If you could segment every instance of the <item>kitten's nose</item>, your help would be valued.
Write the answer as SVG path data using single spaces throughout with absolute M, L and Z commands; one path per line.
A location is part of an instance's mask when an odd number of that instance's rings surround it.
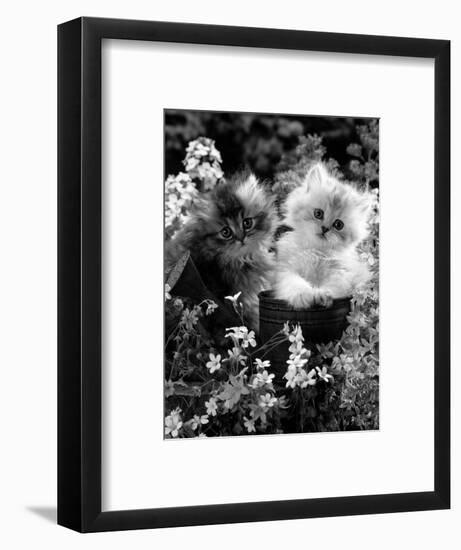
M 329 227 L 328 229 L 327 227 L 322 225 L 321 227 L 322 231 L 322 234 L 324 234 L 328 232 L 329 231 Z

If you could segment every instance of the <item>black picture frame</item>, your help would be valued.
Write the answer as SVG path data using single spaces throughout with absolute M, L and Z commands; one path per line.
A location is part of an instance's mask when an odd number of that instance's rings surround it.
M 58 26 L 58 404 L 58 523 L 74 530 L 86 532 L 181 526 L 444 509 L 450 506 L 450 107 L 450 41 L 439 40 L 222 26 L 92 18 L 81 17 Z M 435 259 L 434 448 L 434 491 L 409 493 L 178 507 L 171 508 L 107 511 L 101 508 L 101 42 L 104 38 L 229 46 L 429 58 L 435 61 L 435 122 L 434 143 Z

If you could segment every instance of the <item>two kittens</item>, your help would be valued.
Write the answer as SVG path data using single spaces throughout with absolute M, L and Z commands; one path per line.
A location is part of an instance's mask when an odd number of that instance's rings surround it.
M 190 251 L 193 260 L 207 287 L 219 298 L 242 292 L 240 299 L 243 303 L 246 321 L 251 327 L 258 328 L 258 295 L 261 290 L 273 289 L 275 297 L 284 300 L 296 308 L 306 308 L 317 305 L 329 307 L 334 299 L 350 295 L 355 287 L 369 279 L 368 269 L 359 259 L 355 246 L 368 235 L 369 197 L 332 176 L 322 163 L 313 166 L 306 175 L 303 183 L 289 194 L 284 205 L 283 220 L 279 219 L 273 198 L 251 173 L 240 174 L 217 186 L 196 205 L 189 220 L 173 240 L 173 255 L 167 251 L 167 263 L 186 250 Z M 275 242 L 276 230 L 281 224 L 289 229 Z

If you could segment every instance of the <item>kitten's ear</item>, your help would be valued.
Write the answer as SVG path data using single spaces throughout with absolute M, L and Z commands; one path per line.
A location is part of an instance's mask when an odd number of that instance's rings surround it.
M 257 177 L 252 173 L 250 173 L 246 181 L 247 183 L 248 184 L 254 187 L 258 186 L 259 184 Z
M 315 163 L 309 170 L 307 174 L 304 182 L 306 187 L 308 191 L 314 186 L 318 186 L 328 177 L 328 173 L 325 167 L 322 163 Z
M 203 196 L 198 195 L 194 200 L 190 209 L 190 219 L 192 224 L 197 226 L 197 228 L 202 227 L 204 223 L 205 223 L 213 217 L 214 213 L 214 207 L 213 203 L 208 196 Z
M 189 213 L 194 216 L 199 216 L 205 212 L 209 211 L 209 200 L 205 200 L 207 199 L 202 195 L 198 194 L 194 199 L 194 200 L 190 208 L 190 212 Z

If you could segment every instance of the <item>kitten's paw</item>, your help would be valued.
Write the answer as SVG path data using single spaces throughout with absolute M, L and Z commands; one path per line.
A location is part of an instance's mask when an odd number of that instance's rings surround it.
M 294 294 L 290 297 L 289 302 L 295 309 L 306 309 L 311 307 L 314 303 L 314 297 L 313 293 L 309 290 L 305 290 L 305 291 Z
M 278 274 L 278 276 L 274 288 L 274 294 L 277 299 L 283 300 L 296 309 L 304 309 L 310 307 L 313 303 L 314 296 L 312 287 L 300 276 L 294 273 L 283 273 Z
M 313 301 L 315 305 L 318 305 L 326 308 L 330 307 L 333 303 L 333 298 L 331 294 L 328 290 L 322 289 L 315 289 L 314 292 L 314 297 Z

